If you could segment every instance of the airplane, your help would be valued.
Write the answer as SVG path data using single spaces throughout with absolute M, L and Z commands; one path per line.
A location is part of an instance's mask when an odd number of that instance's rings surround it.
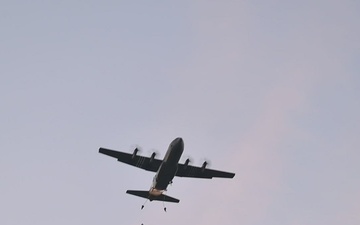
M 136 147 L 132 154 L 123 152 L 116 151 L 104 148 L 99 148 L 99 153 L 101 153 L 115 158 L 119 161 L 148 171 L 156 172 L 151 186 L 149 191 L 133 190 L 127 190 L 126 193 L 147 199 L 151 201 L 161 201 L 166 202 L 179 203 L 181 200 L 163 194 L 167 189 L 168 185 L 172 183 L 174 176 L 183 177 L 201 178 L 212 179 L 213 177 L 228 178 L 233 178 L 236 173 L 225 172 L 206 168 L 208 163 L 206 161 L 199 167 L 189 165 L 190 159 L 186 159 L 184 164 L 179 163 L 179 161 L 184 149 L 184 143 L 182 138 L 178 137 L 171 142 L 165 155 L 163 160 L 155 159 L 155 151 L 150 157 L 146 157 L 137 155 L 138 149 Z M 141 209 L 145 208 L 143 204 Z M 165 212 L 166 208 L 164 208 Z

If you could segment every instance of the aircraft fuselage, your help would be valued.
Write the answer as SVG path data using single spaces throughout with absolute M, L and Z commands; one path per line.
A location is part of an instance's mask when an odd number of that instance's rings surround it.
M 172 181 L 178 169 L 178 163 L 183 152 L 184 148 L 184 143 L 182 139 L 183 138 L 175 138 L 170 144 L 162 163 L 153 179 L 153 183 L 150 189 L 149 194 L 155 196 L 159 196 L 162 192 L 166 191 L 167 187 Z

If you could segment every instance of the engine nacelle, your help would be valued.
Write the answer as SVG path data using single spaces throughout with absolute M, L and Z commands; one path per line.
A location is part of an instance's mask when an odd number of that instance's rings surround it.
M 134 150 L 132 155 L 132 159 L 135 159 L 136 156 L 138 151 L 139 151 L 138 148 L 134 148 L 136 149 Z
M 188 160 L 187 158 L 184 164 L 184 169 L 186 170 L 190 161 L 189 157 Z
M 205 169 L 207 164 L 209 164 L 205 161 L 202 165 L 201 170 L 201 172 L 204 172 Z
M 157 153 L 153 152 L 150 158 L 150 164 L 153 162 L 156 155 L 156 154 Z

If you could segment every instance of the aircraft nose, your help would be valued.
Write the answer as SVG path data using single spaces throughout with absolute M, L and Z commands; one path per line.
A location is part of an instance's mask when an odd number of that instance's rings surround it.
M 180 137 L 179 137 L 176 139 L 178 143 L 183 143 L 183 139 Z
M 183 139 L 180 137 L 179 137 L 174 140 L 174 144 L 177 145 L 183 146 L 184 144 Z

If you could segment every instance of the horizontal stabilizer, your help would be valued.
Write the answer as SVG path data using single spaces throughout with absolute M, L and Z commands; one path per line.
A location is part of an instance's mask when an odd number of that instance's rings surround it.
M 131 190 L 127 190 L 126 193 L 140 197 L 142 197 L 150 200 L 151 201 L 160 201 L 169 202 L 178 203 L 180 200 L 177 199 L 166 195 L 162 194 L 158 196 L 150 195 L 149 191 L 145 191 Z
M 148 200 L 150 193 L 149 195 L 149 191 L 143 191 L 131 190 L 127 190 L 126 193 L 140 197 L 147 198 Z

